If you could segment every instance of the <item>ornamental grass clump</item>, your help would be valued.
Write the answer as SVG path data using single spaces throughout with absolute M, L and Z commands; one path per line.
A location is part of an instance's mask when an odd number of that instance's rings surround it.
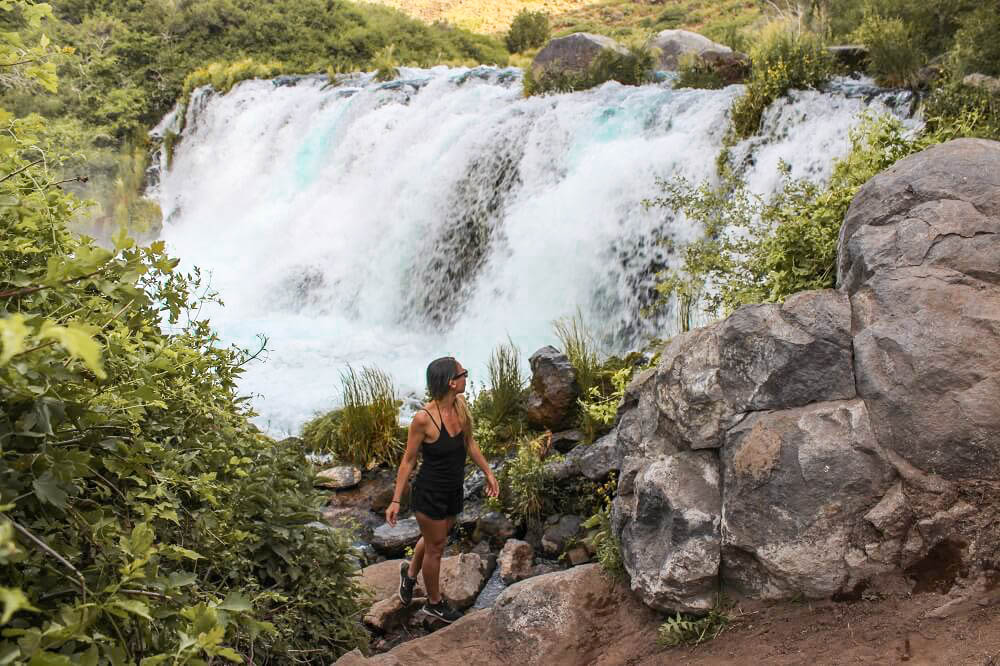
M 405 446 L 399 437 L 398 411 L 400 406 L 391 377 L 383 371 L 374 367 L 363 367 L 360 372 L 349 366 L 341 376 L 343 404 L 339 414 L 336 439 L 331 452 L 341 461 L 364 467 L 397 463 Z
M 527 428 L 525 416 L 526 378 L 521 362 L 520 350 L 509 340 L 494 349 L 487 364 L 488 386 L 477 394 L 471 402 L 475 438 L 485 456 L 489 459 L 499 458 L 507 454 L 518 439 L 522 437 Z
M 775 23 L 768 28 L 750 51 L 751 71 L 745 95 L 737 99 L 731 111 L 732 128 L 737 138 L 748 138 L 758 131 L 763 113 L 771 103 L 792 89 L 815 88 L 826 82 L 834 72 L 834 63 L 831 55 L 827 52 L 818 36 L 784 23 Z
M 853 32 L 853 39 L 865 45 L 868 51 L 868 70 L 879 85 L 890 87 L 901 87 L 916 88 L 918 84 L 918 73 L 926 59 L 910 25 L 899 18 L 887 18 L 874 11 L 868 11 L 858 28 Z

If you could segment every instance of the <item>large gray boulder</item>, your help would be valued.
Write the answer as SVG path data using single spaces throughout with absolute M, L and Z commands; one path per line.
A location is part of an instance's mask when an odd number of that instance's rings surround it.
M 892 483 L 896 471 L 879 455 L 868 412 L 862 400 L 817 403 L 806 407 L 752 415 L 730 432 L 723 454 L 723 579 L 751 597 L 768 599 L 787 598 L 801 594 L 808 598 L 821 598 L 849 592 L 858 580 L 886 568 L 867 561 L 863 548 L 874 536 L 865 532 L 865 516 L 877 505 Z
M 867 183 L 853 200 L 841 232 L 838 277 L 841 290 L 850 295 L 853 308 L 855 363 L 859 396 L 868 404 L 879 443 L 922 471 L 950 479 L 1000 479 L 1000 244 L 1000 143 L 974 139 L 963 139 L 936 146 L 902 160 Z
M 670 29 L 659 32 L 649 40 L 648 46 L 657 52 L 657 68 L 661 70 L 676 71 L 687 62 L 700 61 L 720 73 L 727 82 L 734 82 L 742 78 L 749 70 L 749 60 L 746 55 L 734 51 L 729 47 L 711 40 L 697 33 L 679 29 Z
M 526 412 L 529 420 L 536 425 L 551 429 L 557 429 L 567 422 L 579 393 L 576 372 L 566 355 L 553 347 L 547 346 L 535 352 L 529 359 L 532 372 L 531 389 L 526 405 Z
M 712 451 L 684 451 L 650 461 L 642 460 L 637 468 L 626 476 L 625 470 L 613 508 L 613 529 L 620 539 L 623 563 L 631 579 L 631 585 L 647 605 L 662 610 L 678 610 L 688 612 L 705 612 L 715 604 L 721 543 L 721 494 L 717 454 Z
M 850 328 L 851 314 L 847 296 L 831 290 L 797 293 L 781 305 L 771 304 L 742 307 L 725 320 L 710 326 L 677 336 L 665 349 L 655 377 L 656 402 L 659 411 L 652 448 L 717 448 L 723 445 L 726 431 L 740 421 L 748 412 L 802 406 L 818 400 L 851 399 L 855 394 Z M 638 451 L 629 447 L 628 441 L 618 440 L 621 457 L 648 454 L 650 443 L 643 441 Z M 652 431 L 652 414 L 644 428 Z
M 585 73 L 596 56 L 606 49 L 610 49 L 620 53 L 627 53 L 627 49 L 609 37 L 591 33 L 581 32 L 550 40 L 535 57 L 532 63 L 532 72 L 537 78 L 544 73 L 556 72 L 580 74 Z

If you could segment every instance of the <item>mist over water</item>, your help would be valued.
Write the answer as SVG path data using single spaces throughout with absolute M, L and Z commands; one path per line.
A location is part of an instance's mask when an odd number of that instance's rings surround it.
M 689 241 L 697 231 L 681 216 L 641 204 L 658 193 L 656 180 L 679 174 L 694 182 L 713 178 L 731 103 L 744 89 L 737 85 L 719 91 L 673 90 L 666 83 L 632 88 L 611 83 L 587 92 L 523 99 L 519 70 L 438 68 L 423 70 L 403 68 L 401 80 L 379 85 L 366 74 L 334 87 L 318 76 L 279 86 L 270 81 L 247 81 L 222 96 L 203 88 L 193 95 L 182 140 L 153 192 L 165 213 L 164 239 L 185 266 L 201 266 L 226 304 L 206 311 L 223 340 L 254 348 L 258 333 L 269 337 L 267 362 L 250 362 L 240 388 L 253 396 L 257 423 L 274 435 L 293 434 L 315 413 L 339 403 L 339 373 L 347 365 L 375 365 L 391 373 L 402 393 L 423 394 L 423 370 L 433 357 L 455 355 L 471 370 L 471 380 L 482 382 L 490 351 L 509 336 L 526 356 L 542 345 L 556 343 L 551 321 L 579 312 L 612 351 L 626 349 L 648 335 L 669 336 L 676 327 L 669 311 L 657 321 L 639 316 L 650 300 L 655 271 L 675 260 L 657 240 Z M 755 192 L 768 193 L 780 184 L 779 162 L 790 164 L 792 176 L 827 178 L 834 158 L 847 152 L 849 131 L 867 108 L 904 112 L 907 99 L 842 80 L 829 92 L 802 91 L 776 103 L 766 114 L 762 136 L 734 147 L 733 155 L 746 166 L 742 176 Z

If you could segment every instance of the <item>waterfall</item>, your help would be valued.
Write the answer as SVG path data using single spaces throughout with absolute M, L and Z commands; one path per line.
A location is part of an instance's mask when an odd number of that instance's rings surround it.
M 165 212 L 164 239 L 186 267 L 201 266 L 226 306 L 204 310 L 223 340 L 252 348 L 258 333 L 269 337 L 267 361 L 249 363 L 240 388 L 253 397 L 259 425 L 275 435 L 295 433 L 306 419 L 338 403 L 339 373 L 347 366 L 376 365 L 391 374 L 402 392 L 422 396 L 424 367 L 435 356 L 455 355 L 471 370 L 471 380 L 482 383 L 490 351 L 509 337 L 526 354 L 555 341 L 552 320 L 579 312 L 610 350 L 622 350 L 647 335 L 668 336 L 675 328 L 669 312 L 656 319 L 640 314 L 653 298 L 655 273 L 676 259 L 659 240 L 690 241 L 697 232 L 682 216 L 642 204 L 658 192 L 657 179 L 679 174 L 694 182 L 715 178 L 715 162 L 728 124 L 727 111 L 743 86 L 714 90 L 672 90 L 669 81 L 635 88 L 611 82 L 591 91 L 524 99 L 519 69 L 403 69 L 399 80 L 380 84 L 365 74 L 332 84 L 323 76 L 245 81 L 223 96 L 205 88 L 195 92 L 170 168 L 157 175 L 152 193 Z M 824 92 L 797 92 L 771 106 L 765 116 L 762 135 L 733 147 L 747 184 L 760 194 L 772 191 L 780 184 L 779 160 L 790 164 L 794 177 L 827 178 L 834 158 L 847 152 L 849 130 L 868 108 L 905 115 L 911 100 L 903 93 L 874 89 L 869 82 L 841 79 Z

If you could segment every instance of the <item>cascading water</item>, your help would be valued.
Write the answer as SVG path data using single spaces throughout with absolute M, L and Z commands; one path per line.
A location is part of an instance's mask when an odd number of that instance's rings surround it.
M 509 336 L 526 354 L 554 340 L 552 320 L 579 312 L 602 339 L 622 349 L 645 334 L 670 335 L 672 317 L 653 320 L 639 314 L 651 296 L 655 273 L 673 259 L 658 240 L 688 241 L 697 231 L 681 217 L 642 204 L 657 193 L 656 180 L 679 174 L 694 182 L 713 178 L 731 104 L 742 86 L 715 91 L 672 90 L 669 83 L 632 87 L 610 83 L 588 92 L 524 99 L 518 70 L 440 68 L 403 71 L 401 80 L 379 85 L 367 74 L 333 86 L 323 77 L 244 82 L 224 96 L 197 90 L 169 170 L 161 173 L 154 191 L 165 213 L 164 237 L 175 254 L 208 272 L 226 307 L 206 312 L 223 339 L 251 348 L 258 333 L 269 337 L 269 359 L 248 366 L 241 389 L 254 396 L 260 424 L 274 434 L 293 433 L 316 412 L 336 406 L 340 372 L 347 365 L 376 365 L 392 374 L 401 390 L 422 394 L 422 373 L 429 359 L 454 354 L 480 378 L 491 350 Z M 779 184 L 778 160 L 790 164 L 793 176 L 827 177 L 834 158 L 847 151 L 849 131 L 867 107 L 901 113 L 909 99 L 843 79 L 828 92 L 801 92 L 777 103 L 766 113 L 763 136 L 733 148 L 750 188 L 766 194 Z

